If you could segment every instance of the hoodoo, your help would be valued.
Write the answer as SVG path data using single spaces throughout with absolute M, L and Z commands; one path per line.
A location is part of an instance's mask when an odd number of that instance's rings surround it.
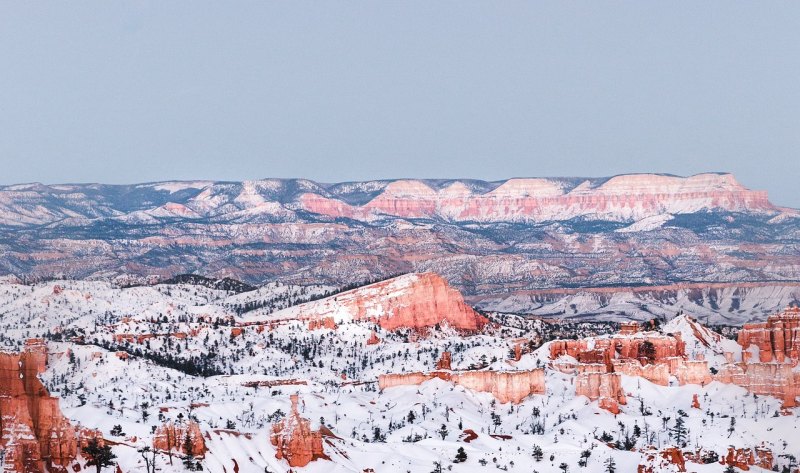
M 4 473 L 35 473 L 65 471 L 77 456 L 77 441 L 75 431 L 70 423 L 61 413 L 57 398 L 51 396 L 36 376 L 45 370 L 48 349 L 42 340 L 28 340 L 22 353 L 0 353 L 0 445 L 6 452 L 6 463 Z
M 277 448 L 276 459 L 286 459 L 289 465 L 293 467 L 302 467 L 317 459 L 329 459 L 323 448 L 323 432 L 324 426 L 317 430 L 312 430 L 310 421 L 301 417 L 298 412 L 297 406 L 298 402 L 298 395 L 291 395 L 291 413 L 284 419 L 273 425 L 271 436 L 271 443 Z
M 795 364 L 800 360 L 800 307 L 790 307 L 780 313 L 768 317 L 767 321 L 763 323 L 745 324 L 739 332 L 738 343 L 746 350 L 753 344 L 758 347 L 759 358 L 761 362 L 769 362 L 774 361 L 782 363 L 788 360 Z

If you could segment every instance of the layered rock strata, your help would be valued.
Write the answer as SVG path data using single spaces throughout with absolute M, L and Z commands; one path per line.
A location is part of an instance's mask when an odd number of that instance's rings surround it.
M 461 386 L 474 391 L 491 393 L 500 403 L 519 403 L 530 395 L 537 394 L 546 394 L 544 369 L 535 369 L 524 371 L 468 371 L 460 372 L 436 371 L 428 373 L 408 373 L 380 375 L 378 381 L 381 390 L 397 386 L 408 385 L 418 385 L 435 378 L 441 379 Z
M 46 345 L 40 340 L 28 341 L 22 353 L 0 353 L 0 445 L 6 452 L 6 469 L 4 473 L 34 473 L 66 471 L 66 467 L 72 463 L 77 455 L 77 437 L 74 429 L 68 420 L 62 415 L 57 398 L 51 396 L 36 376 L 45 370 L 47 351 Z
M 627 400 L 624 392 L 621 386 L 621 380 L 619 375 L 615 373 L 585 372 L 577 375 L 575 383 L 575 390 L 576 396 L 584 395 L 593 401 L 598 399 L 600 408 L 607 410 L 615 414 L 620 412 L 619 406 L 627 404 Z
M 201 458 L 204 457 L 207 450 L 202 433 L 198 424 L 193 421 L 177 424 L 170 422 L 161 425 L 156 431 L 153 440 L 153 448 L 158 450 L 167 451 L 176 451 L 183 454 L 187 454 L 191 453 L 192 456 Z M 188 451 L 187 444 L 190 445 L 191 452 Z
M 787 361 L 797 364 L 800 359 L 800 307 L 790 307 L 780 313 L 768 317 L 766 323 L 745 324 L 739 332 L 738 337 L 738 343 L 746 350 L 753 344 L 758 347 L 759 361 L 764 362 L 774 361 L 780 363 Z
M 445 325 L 466 333 L 476 333 L 488 324 L 488 320 L 465 303 L 461 294 L 450 286 L 442 277 L 434 273 L 418 273 L 405 275 L 337 294 L 330 297 L 289 308 L 270 315 L 268 321 L 244 318 L 243 325 L 295 320 L 308 321 L 310 327 L 329 326 L 350 321 L 372 322 L 389 331 L 404 329 L 426 330 Z
M 300 416 L 297 409 L 298 395 L 291 395 L 291 412 L 287 417 L 273 425 L 270 438 L 272 445 L 276 447 L 276 459 L 286 459 L 290 467 L 302 467 L 307 465 L 312 461 L 320 459 L 331 459 L 324 453 L 323 442 L 324 426 L 317 430 L 312 430 L 310 421 Z

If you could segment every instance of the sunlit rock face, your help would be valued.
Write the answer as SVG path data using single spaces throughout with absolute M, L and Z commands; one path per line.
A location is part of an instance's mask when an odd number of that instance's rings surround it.
M 290 467 L 304 467 L 314 460 L 330 458 L 324 453 L 323 442 L 323 427 L 318 430 L 312 430 L 310 421 L 301 417 L 298 411 L 298 395 L 291 395 L 291 401 L 292 405 L 290 414 L 284 419 L 273 425 L 270 439 L 272 444 L 276 449 L 276 459 L 286 459 Z
M 682 451 L 675 447 L 668 447 L 659 451 L 654 449 L 646 452 L 645 462 L 637 466 L 637 473 L 658 473 L 664 471 L 669 471 L 686 472 L 686 462 Z
M 616 176 L 598 185 L 588 180 L 576 185 L 549 179 L 511 179 L 486 192 L 475 191 L 460 182 L 455 182 L 446 187 L 435 189 L 423 181 L 409 180 L 391 182 L 370 201 L 362 205 L 351 205 L 336 199 L 308 193 L 299 197 L 300 204 L 308 211 L 333 217 L 344 217 L 368 220 L 383 215 L 410 218 L 441 217 L 459 221 L 466 220 L 487 222 L 510 221 L 539 221 L 565 219 L 583 216 L 623 215 L 629 218 L 639 219 L 661 214 L 708 208 L 722 208 L 727 210 L 772 209 L 765 192 L 751 191 L 740 185 L 731 175 L 715 174 L 703 174 L 685 178 L 670 176 L 641 174 Z
M 745 471 L 749 471 L 751 466 L 756 466 L 768 470 L 772 470 L 774 462 L 774 457 L 771 450 L 763 447 L 749 448 L 741 448 L 729 447 L 727 453 L 721 458 L 720 463 L 723 465 L 731 465 Z
M 765 323 L 745 324 L 739 332 L 738 339 L 739 344 L 746 350 L 752 345 L 758 346 L 759 358 L 761 362 L 769 362 L 774 361 L 782 363 L 788 360 L 796 364 L 800 358 L 800 307 L 791 307 L 778 314 L 770 316 Z
M 299 305 L 270 315 L 268 322 L 287 320 L 298 320 L 309 321 L 309 326 L 318 327 L 351 321 L 373 322 L 378 324 L 385 330 L 410 329 L 421 331 L 447 326 L 466 333 L 474 333 L 480 331 L 488 323 L 488 319 L 478 313 L 465 303 L 461 293 L 453 288 L 440 276 L 434 273 L 406 274 L 405 275 L 337 294 L 331 297 Z M 260 322 L 245 319 L 243 323 L 248 324 Z
M 751 393 L 761 395 L 769 395 L 784 400 L 784 408 L 796 407 L 796 397 L 800 392 L 800 374 L 793 371 L 792 366 L 788 364 L 766 363 L 755 362 L 757 363 L 740 363 L 723 365 L 714 379 L 724 383 L 736 384 L 745 388 Z
M 61 414 L 57 398 L 52 398 L 36 376 L 45 370 L 47 355 L 47 348 L 41 340 L 29 340 L 22 353 L 0 353 L 0 439 L 0 444 L 6 451 L 6 472 L 19 473 L 38 473 L 46 471 L 63 471 L 77 457 L 77 441 L 75 431 L 67 419 Z
M 192 456 L 202 458 L 207 451 L 203 435 L 198 424 L 192 420 L 187 422 L 178 424 L 170 422 L 161 425 L 156 431 L 153 440 L 153 448 L 164 451 L 176 451 L 183 454 L 187 454 L 191 453 Z M 191 447 L 191 452 L 187 451 L 187 442 Z
M 552 360 L 567 354 L 582 363 L 603 363 L 611 365 L 613 360 L 617 359 L 630 360 L 637 360 L 643 363 L 654 363 L 663 361 L 669 358 L 685 356 L 685 345 L 677 334 L 666 336 L 650 332 L 631 335 L 624 335 L 620 334 L 605 338 L 589 338 L 574 340 L 558 340 L 550 343 L 550 356 Z
M 410 385 L 418 385 L 435 378 L 448 381 L 474 391 L 491 393 L 501 403 L 518 403 L 533 394 L 546 394 L 544 369 L 535 369 L 533 370 L 507 371 L 466 371 L 460 372 L 436 371 L 429 373 L 411 373 L 389 374 L 379 376 L 379 386 L 381 390 L 397 386 Z
M 598 400 L 601 408 L 618 415 L 620 411 L 619 406 L 627 403 L 626 397 L 621 385 L 619 374 L 613 373 L 603 373 L 590 372 L 578 374 L 575 382 L 576 390 L 575 389 L 576 396 L 587 396 L 591 401 Z

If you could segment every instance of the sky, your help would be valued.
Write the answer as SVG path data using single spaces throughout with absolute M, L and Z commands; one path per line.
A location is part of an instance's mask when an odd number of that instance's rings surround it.
M 688 175 L 709 171 L 730 171 L 748 187 L 768 191 L 773 203 L 800 208 L 800 2 L 624 2 L 536 1 L 532 2 L 452 1 L 355 2 L 169 1 L 0 2 L 0 184 L 85 182 L 126 183 L 181 179 L 243 180 L 270 177 L 302 177 L 325 182 L 407 177 L 496 179 L 538 176 L 606 176 L 639 171 Z

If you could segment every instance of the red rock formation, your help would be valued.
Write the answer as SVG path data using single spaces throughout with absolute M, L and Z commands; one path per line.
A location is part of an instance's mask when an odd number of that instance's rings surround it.
M 510 179 L 489 192 L 477 193 L 459 181 L 438 191 L 421 181 L 407 180 L 391 182 L 373 199 L 361 206 L 351 205 L 341 200 L 311 193 L 302 194 L 299 198 L 300 205 L 308 211 L 335 217 L 366 219 L 381 215 L 390 215 L 409 218 L 426 218 L 437 217 L 460 221 L 539 221 L 569 218 L 584 215 L 597 215 L 619 213 L 630 214 L 637 219 L 667 213 L 684 213 L 686 208 L 724 208 L 729 210 L 756 209 L 775 209 L 768 201 L 766 192 L 751 191 L 743 187 L 730 175 L 702 174 L 686 178 L 652 175 L 627 175 L 614 177 L 596 187 L 586 182 L 566 192 L 562 184 L 548 179 Z
M 504 372 L 482 371 L 467 371 L 454 375 L 452 379 L 455 383 L 476 391 L 491 393 L 496 399 L 502 403 L 510 402 L 519 403 L 532 394 L 545 394 L 544 369 L 535 369 L 528 371 L 510 371 Z
M 380 339 L 378 337 L 376 332 L 372 331 L 369 338 L 366 343 L 368 345 L 375 345 L 379 343 L 380 343 Z
M 691 407 L 696 409 L 700 409 L 701 407 L 699 401 L 698 395 L 694 393 L 693 397 Z
M 631 335 L 635 334 L 639 332 L 639 324 L 636 322 L 622 322 L 620 325 L 620 332 L 619 330 L 620 335 Z
M 435 366 L 436 370 L 451 370 L 451 353 L 448 351 L 444 351 L 441 355 L 440 359 L 437 362 Z
M 677 360 L 675 367 L 669 372 L 677 377 L 680 385 L 691 384 L 696 384 L 705 385 L 713 380 L 708 366 L 708 362 L 704 360 Z
M 745 349 L 755 344 L 759 350 L 759 357 L 761 362 L 769 362 L 774 360 L 780 363 L 786 362 L 787 358 L 796 364 L 800 361 L 800 307 L 791 307 L 778 314 L 770 316 L 766 323 L 745 324 L 738 334 L 738 343 Z
M 645 464 L 640 464 L 637 469 L 637 473 L 657 473 L 663 471 L 675 471 L 673 470 L 665 470 L 671 466 L 674 466 L 678 472 L 686 472 L 685 460 L 682 451 L 674 447 L 669 447 L 659 451 L 651 451 L 646 453 L 646 459 Z
M 230 333 L 230 338 L 235 338 L 241 336 L 243 333 L 244 329 L 240 327 L 232 327 Z
M 544 373 L 543 368 L 526 371 L 508 371 L 504 372 L 488 371 L 469 371 L 454 373 L 439 371 L 428 373 L 410 373 L 379 375 L 379 386 L 381 390 L 395 386 L 410 385 L 418 385 L 429 380 L 436 378 L 451 382 L 475 391 L 491 393 L 501 403 L 511 402 L 518 403 L 533 394 L 542 394 L 546 393 Z
M 77 454 L 77 440 L 75 432 L 67 419 L 61 413 L 57 398 L 51 397 L 37 377 L 45 368 L 47 356 L 46 346 L 40 341 L 26 344 L 25 350 L 21 354 L 9 353 L 0 353 L 0 444 L 7 452 L 6 471 L 17 473 L 39 473 L 45 471 L 61 471 L 73 461 Z
M 316 320 L 310 320 L 308 324 L 309 330 L 326 329 L 336 329 L 337 325 L 332 317 L 326 317 Z
M 281 459 L 285 458 L 291 467 L 300 467 L 305 466 L 312 461 L 319 459 L 329 459 L 323 448 L 322 429 L 315 431 L 311 429 L 310 422 L 299 415 L 297 409 L 298 395 L 291 395 L 292 406 L 290 415 L 272 426 L 271 442 L 277 449 L 276 458 Z
M 679 384 L 706 384 L 712 380 L 706 360 L 686 360 L 685 345 L 679 334 L 662 335 L 651 333 L 636 333 L 632 335 L 616 335 L 609 337 L 593 337 L 575 340 L 558 340 L 550 343 L 550 358 L 556 360 L 565 355 L 575 358 L 581 364 L 604 364 L 606 368 L 605 372 L 616 372 L 631 376 L 641 377 L 660 385 L 668 386 L 671 375 L 677 377 Z
M 794 373 L 791 366 L 787 364 L 767 363 L 740 363 L 723 365 L 715 377 L 719 382 L 736 384 L 745 388 L 751 393 L 776 397 L 784 401 L 783 408 L 789 408 L 797 406 L 796 397 L 800 392 L 800 373 Z
M 613 363 L 613 370 L 614 372 L 631 376 L 641 377 L 656 384 L 664 386 L 669 385 L 669 381 L 670 373 L 668 363 L 648 364 L 642 364 L 638 361 L 627 359 L 625 360 L 615 360 Z
M 198 424 L 192 420 L 181 424 L 176 424 L 169 422 L 162 424 L 156 431 L 153 440 L 153 448 L 157 450 L 166 451 L 176 451 L 182 454 L 187 454 L 186 447 L 187 435 L 191 446 L 191 452 L 194 457 L 203 458 L 207 451 L 202 433 Z
M 745 448 L 739 448 L 729 447 L 727 454 L 722 457 L 720 461 L 721 465 L 732 465 L 744 471 L 749 471 L 751 466 L 757 466 L 768 470 L 772 470 L 774 461 L 773 455 L 770 449 L 762 447 L 756 447 L 755 449 Z
M 550 356 L 552 360 L 564 355 L 568 355 L 583 363 L 603 363 L 610 364 L 612 359 L 627 359 L 638 360 L 642 362 L 655 362 L 672 357 L 685 357 L 685 344 L 680 338 L 679 334 L 661 335 L 649 333 L 650 334 L 624 335 L 616 335 L 609 337 L 588 338 L 575 340 L 557 340 L 550 343 Z
M 588 397 L 591 401 L 598 400 L 600 407 L 609 411 L 615 414 L 619 413 L 619 405 L 625 405 L 627 402 L 624 392 L 621 387 L 620 378 L 619 374 L 613 373 L 582 373 L 577 376 L 576 381 L 576 396 L 581 395 Z
M 462 295 L 456 290 L 450 287 L 442 277 L 433 273 L 406 274 L 405 275 L 344 292 L 327 298 L 300 305 L 277 313 L 273 316 L 273 320 L 322 320 L 329 317 L 335 320 L 351 320 L 377 322 L 384 330 L 394 330 L 405 328 L 421 330 L 446 325 L 464 332 L 473 333 L 479 331 L 488 323 L 488 319 L 476 312 L 464 302 Z

